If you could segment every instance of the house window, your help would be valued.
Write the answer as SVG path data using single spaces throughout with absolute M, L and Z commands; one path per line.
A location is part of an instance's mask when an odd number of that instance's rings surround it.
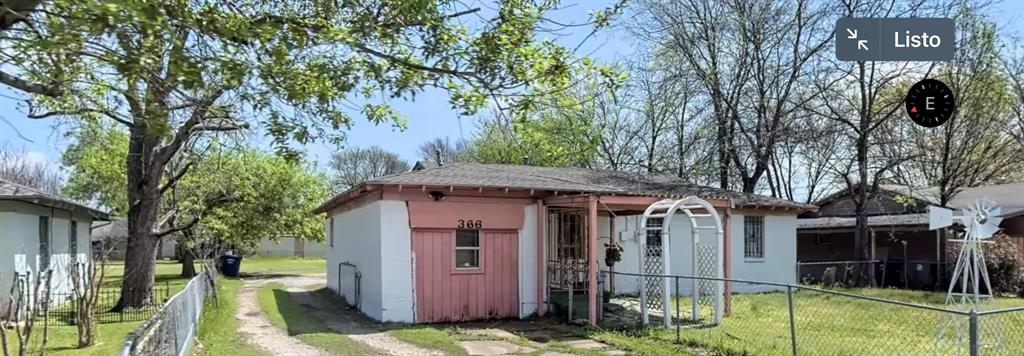
M 456 230 L 455 255 L 455 269 L 476 269 L 480 268 L 480 230 Z
M 744 216 L 744 257 L 751 259 L 764 259 L 764 216 Z
M 646 245 L 649 247 L 656 247 L 660 249 L 652 251 L 654 255 L 659 256 L 661 255 L 660 247 L 662 246 L 662 229 L 664 222 L 664 218 L 648 218 L 646 228 L 658 228 L 654 230 L 646 230 Z
M 39 258 L 39 268 L 40 272 L 48 270 L 50 261 L 50 217 L 46 216 L 39 216 L 39 250 L 38 254 Z
M 69 248 L 69 253 L 71 254 L 71 258 L 73 259 L 77 258 L 77 254 L 78 250 L 77 245 L 78 245 L 77 236 L 77 221 L 71 221 L 70 224 L 69 234 L 68 238 L 69 238 L 68 244 Z
M 335 220 L 332 216 L 332 218 L 330 218 L 329 229 L 329 245 L 330 247 L 334 247 L 335 224 Z

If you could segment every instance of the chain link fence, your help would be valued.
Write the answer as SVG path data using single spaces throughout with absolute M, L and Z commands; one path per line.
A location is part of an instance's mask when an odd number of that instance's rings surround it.
M 692 346 L 723 354 L 794 355 L 1024 355 L 1024 300 L 1013 298 L 999 299 L 983 311 L 957 310 L 944 305 L 943 293 L 870 288 L 856 289 L 823 289 L 799 285 L 703 277 L 635 274 L 616 272 L 602 272 L 604 278 L 613 278 L 617 289 L 606 291 L 601 326 L 634 337 Z M 651 278 L 661 278 L 677 291 L 670 300 L 672 320 L 671 327 L 665 328 L 656 323 L 643 323 L 637 286 Z M 719 324 L 709 320 L 710 313 L 703 303 L 691 303 L 693 281 L 723 284 L 732 291 L 726 315 Z
M 185 288 L 173 296 L 151 317 L 129 334 L 120 354 L 122 356 L 136 355 L 159 356 L 182 356 L 190 353 L 202 314 L 204 305 L 209 297 L 215 297 L 215 272 L 211 269 L 205 267 L 201 273 L 188 282 Z

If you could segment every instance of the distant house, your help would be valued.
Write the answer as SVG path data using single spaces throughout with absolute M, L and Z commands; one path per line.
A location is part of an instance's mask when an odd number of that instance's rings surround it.
M 90 227 L 94 221 L 107 220 L 108 216 L 105 212 L 29 187 L 0 179 L 0 231 L 4 231 L 0 239 L 0 300 L 7 301 L 13 284 L 16 279 L 28 286 L 35 284 L 46 271 L 51 271 L 51 292 L 57 295 L 70 293 L 72 286 L 69 270 L 74 263 L 91 264 L 90 241 Z
M 128 235 L 127 219 L 120 217 L 116 217 L 106 221 L 97 222 L 93 224 L 92 241 L 93 254 L 96 256 L 100 253 L 106 254 L 106 257 L 113 260 L 123 260 L 126 252 Z M 172 259 L 176 258 L 176 244 L 172 236 L 162 238 L 158 246 L 156 259 Z
M 871 246 L 868 258 L 874 271 L 876 283 L 888 286 L 919 288 L 935 288 L 947 283 L 944 264 L 950 263 L 946 255 L 948 240 L 952 236 L 947 229 L 928 230 L 928 205 L 938 205 L 937 188 L 933 187 L 915 189 L 900 185 L 880 185 L 867 207 Z M 845 189 L 818 201 L 819 210 L 802 214 L 798 220 L 798 234 L 797 257 L 801 264 L 798 269 L 802 279 L 819 280 L 824 275 L 826 267 L 853 268 L 856 263 L 829 263 L 855 260 L 854 240 L 855 218 L 854 203 L 849 191 Z M 962 209 L 982 197 L 993 199 L 1002 209 L 1004 219 L 1001 224 L 1002 232 L 1014 240 L 1022 257 L 1024 257 L 1024 182 L 967 188 L 956 195 L 947 206 L 953 209 Z
M 816 207 L 764 196 L 688 184 L 677 177 L 581 168 L 561 168 L 518 165 L 455 163 L 432 167 L 421 165 L 412 171 L 366 181 L 322 204 L 316 211 L 327 215 L 327 285 L 364 313 L 377 320 L 424 323 L 524 317 L 559 309 L 557 304 L 578 299 L 573 316 L 597 321 L 599 271 L 607 270 L 604 243 L 619 241 L 624 246 L 623 259 L 614 266 L 616 271 L 641 273 L 639 240 L 647 238 L 648 246 L 661 247 L 660 232 L 653 235 L 637 227 L 637 218 L 654 202 L 693 196 L 705 200 L 721 218 L 724 231 L 721 245 L 714 231 L 700 230 L 693 234 L 685 214 L 677 214 L 671 219 L 670 253 L 673 257 L 670 272 L 679 275 L 694 275 L 691 237 L 697 235 L 713 251 L 720 251 L 726 277 L 785 283 L 795 282 L 793 267 L 796 261 L 796 215 Z M 616 292 L 637 293 L 636 279 L 620 279 Z M 691 285 L 680 286 L 680 293 L 686 293 Z M 736 283 L 733 290 L 750 287 Z M 611 278 L 605 289 L 617 281 Z
M 109 259 L 120 260 L 124 259 L 128 239 L 127 222 L 126 218 L 114 218 L 110 221 L 96 222 L 93 227 L 93 247 L 94 255 L 101 252 L 106 254 Z M 276 242 L 266 238 L 260 241 L 256 248 L 244 252 L 248 255 L 263 256 L 296 257 L 324 257 L 326 253 L 325 244 L 321 242 L 300 240 L 286 235 Z M 173 235 L 161 239 L 157 251 L 156 259 L 178 259 L 177 242 Z

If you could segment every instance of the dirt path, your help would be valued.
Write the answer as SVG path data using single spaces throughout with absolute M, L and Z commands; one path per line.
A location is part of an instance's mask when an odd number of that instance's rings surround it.
M 250 336 L 249 341 L 269 351 L 274 355 L 327 355 L 324 351 L 306 344 L 270 324 L 260 309 L 256 293 L 264 284 L 276 282 L 282 283 L 297 303 L 304 305 L 313 316 L 323 321 L 330 329 L 355 341 L 360 342 L 386 355 L 402 356 L 407 355 L 444 355 L 440 352 L 423 348 L 400 341 L 353 312 L 337 312 L 336 308 L 326 304 L 324 300 L 312 296 L 308 289 L 312 286 L 323 284 L 324 278 L 322 274 L 311 276 L 295 276 L 245 281 L 238 295 L 239 301 L 239 308 L 235 315 L 243 321 L 243 332 Z M 257 329 L 265 332 L 259 333 L 245 329 Z M 269 329 L 261 325 L 267 325 L 272 331 L 267 332 L 261 329 Z
M 261 348 L 273 355 L 297 355 L 328 356 L 327 352 L 304 343 L 296 338 L 290 336 L 283 330 L 272 325 L 261 309 L 257 297 L 257 293 L 264 284 L 275 281 L 277 279 L 263 279 L 265 280 L 245 281 L 237 294 L 238 302 L 235 316 L 240 322 L 240 332 L 246 336 L 248 342 Z

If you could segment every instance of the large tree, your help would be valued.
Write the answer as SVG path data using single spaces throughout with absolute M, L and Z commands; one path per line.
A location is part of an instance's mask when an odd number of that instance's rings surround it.
M 310 165 L 259 151 L 239 143 L 232 137 L 216 137 L 186 147 L 167 168 L 167 172 L 181 172 L 182 165 L 190 165 L 189 173 L 166 191 L 166 198 L 161 201 L 159 229 L 167 233 L 161 239 L 174 239 L 183 247 L 182 276 L 194 275 L 193 260 L 196 254 L 193 248 L 202 245 L 230 244 L 242 248 L 254 247 L 264 237 L 273 240 L 288 236 L 310 240 L 322 239 L 322 219 L 308 212 L 326 198 L 327 179 L 316 172 Z M 125 214 L 128 208 L 123 192 L 128 179 L 124 164 L 129 138 L 125 129 L 100 123 L 83 125 L 72 133 L 72 142 L 62 156 L 63 164 L 72 171 L 63 192 L 72 198 L 96 202 L 116 215 Z
M 366 148 L 352 148 L 337 152 L 331 156 L 330 163 L 333 190 L 338 193 L 371 179 L 408 171 L 411 167 L 399 155 L 377 146 L 373 146 Z
M 843 150 L 843 155 L 833 161 L 831 170 L 845 182 L 846 188 L 852 197 L 856 219 L 856 227 L 854 237 L 855 251 L 857 258 L 868 258 L 870 249 L 869 231 L 867 223 L 867 210 L 873 193 L 884 178 L 891 176 L 892 170 L 910 158 L 907 154 L 885 154 L 874 148 L 894 144 L 878 134 L 886 123 L 899 117 L 903 97 L 895 94 L 903 88 L 899 85 L 903 79 L 917 76 L 926 77 L 933 73 L 934 63 L 922 62 L 847 62 L 832 60 L 832 64 L 814 73 L 813 90 L 821 92 L 813 100 L 803 103 L 803 108 L 823 119 L 830 120 L 846 137 L 851 146 Z M 940 17 L 948 14 L 948 4 L 938 4 L 883 2 L 859 0 L 843 2 L 841 14 L 848 17 Z
M 986 19 L 979 10 L 965 3 L 959 9 L 955 18 L 957 25 L 956 45 L 953 59 L 940 65 L 936 70 L 936 77 L 949 85 L 955 96 L 956 108 L 947 122 L 934 129 L 919 127 L 908 119 L 895 121 L 883 135 L 894 136 L 885 148 L 909 145 L 912 157 L 896 171 L 901 182 L 913 186 L 937 186 L 937 204 L 946 205 L 964 188 L 1019 179 L 1022 149 L 1006 129 L 1013 101 L 1010 82 L 1003 73 L 999 57 L 999 44 L 995 24 Z M 903 96 L 903 91 L 892 94 Z
M 158 225 L 162 197 L 188 170 L 191 164 L 180 164 L 181 170 L 168 174 L 166 169 L 181 149 L 208 133 L 241 130 L 257 123 L 265 127 L 279 153 L 295 157 L 291 146 L 319 139 L 339 143 L 353 118 L 353 102 L 359 115 L 375 123 L 392 122 L 400 126 L 405 119 L 388 105 L 388 97 L 409 98 L 430 86 L 450 91 L 452 105 L 470 114 L 487 104 L 487 98 L 509 92 L 541 92 L 566 86 L 573 65 L 568 51 L 548 41 L 536 41 L 536 25 L 555 2 L 502 1 L 491 18 L 479 20 L 479 9 L 465 7 L 459 1 L 414 2 L 392 0 L 283 2 L 275 1 L 225 2 L 198 0 L 83 1 L 59 0 L 46 3 L 44 11 L 62 16 L 50 16 L 30 30 L 11 33 L 5 41 L 20 55 L 7 62 L 30 80 L 59 83 L 63 97 L 31 96 L 30 118 L 65 117 L 80 122 L 104 117 L 120 124 L 129 132 L 126 193 L 129 236 L 126 261 L 122 290 L 144 290 L 152 288 L 155 250 L 159 238 L 169 233 Z M 144 305 L 145 293 L 124 293 L 115 309 Z M 516 95 L 505 100 L 515 108 L 524 96 Z
M 194 173 L 183 178 L 172 190 L 165 204 L 168 231 L 177 231 L 176 240 L 184 253 L 182 257 L 182 276 L 190 277 L 195 274 L 193 260 L 204 251 L 198 247 L 227 244 L 243 249 L 255 248 L 261 240 L 280 241 L 284 236 L 302 240 L 321 241 L 323 237 L 323 218 L 309 212 L 327 198 L 327 178 L 315 172 L 312 166 L 248 148 L 244 148 L 214 149 L 195 164 Z

